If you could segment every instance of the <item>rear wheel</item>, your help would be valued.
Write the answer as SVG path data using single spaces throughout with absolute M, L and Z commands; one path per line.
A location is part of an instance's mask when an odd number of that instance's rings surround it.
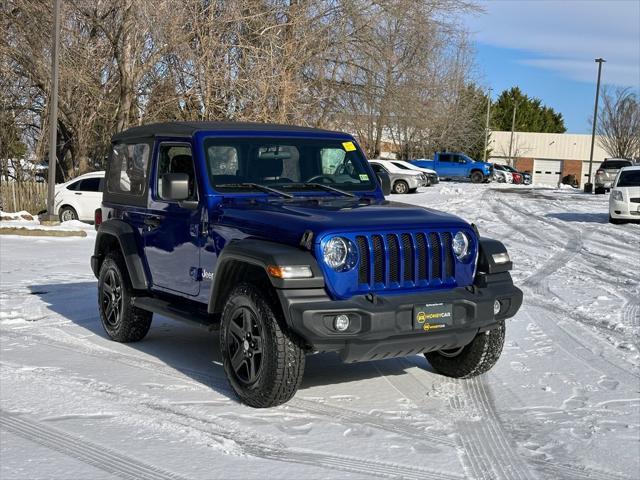
M 479 171 L 473 171 L 471 175 L 471 182 L 474 183 L 481 183 L 484 179 L 484 175 Z
M 305 363 L 305 354 L 301 342 L 291 333 L 287 331 L 283 317 L 274 301 L 260 289 L 248 284 L 243 284 L 234 289 L 229 296 L 222 315 L 220 338 L 224 369 L 230 384 L 243 403 L 256 408 L 265 408 L 279 405 L 288 401 L 294 396 L 302 380 Z
M 472 342 L 461 348 L 426 353 L 425 357 L 434 369 L 439 373 L 446 376 L 456 378 L 471 378 L 487 372 L 497 363 L 502 351 L 505 335 L 505 325 L 502 321 L 499 327 L 477 335 Z
M 78 215 L 74 208 L 69 206 L 65 206 L 60 209 L 59 215 L 60 221 L 64 222 L 67 221 L 78 220 Z
M 394 183 L 393 190 L 393 192 L 397 194 L 404 194 L 408 192 L 409 191 L 409 187 L 407 183 L 403 180 L 399 180 Z
M 606 189 L 603 187 L 596 187 L 594 191 L 595 194 L 597 195 L 604 194 L 606 193 Z
M 133 306 L 132 301 L 132 289 L 124 261 L 121 255 L 116 253 L 111 253 L 106 257 L 101 266 L 98 281 L 98 295 L 99 311 L 102 325 L 108 335 L 112 340 L 125 343 L 141 341 L 149 331 L 152 319 L 152 313 Z

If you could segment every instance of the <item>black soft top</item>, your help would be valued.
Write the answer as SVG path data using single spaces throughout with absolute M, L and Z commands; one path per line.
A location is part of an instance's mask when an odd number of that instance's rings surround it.
M 154 123 L 130 128 L 114 135 L 112 141 L 125 141 L 131 139 L 147 138 L 161 136 L 169 136 L 190 137 L 195 133 L 199 131 L 235 131 L 258 132 L 280 132 L 291 133 L 293 132 L 323 134 L 337 134 L 346 135 L 340 132 L 315 128 L 289 125 L 266 123 L 234 122 L 177 121 L 171 122 Z

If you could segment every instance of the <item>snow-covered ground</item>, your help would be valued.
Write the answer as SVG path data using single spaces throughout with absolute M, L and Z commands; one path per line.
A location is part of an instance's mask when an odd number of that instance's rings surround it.
M 608 225 L 606 196 L 586 196 L 571 190 L 548 190 L 517 187 L 443 183 L 413 195 L 395 196 L 391 199 L 443 209 L 476 223 L 482 233 L 504 241 L 515 263 L 514 280 L 525 292 L 524 308 L 508 323 L 505 350 L 497 366 L 483 377 L 459 382 L 434 374 L 422 356 L 346 365 L 329 354 L 308 357 L 305 379 L 296 397 L 286 406 L 260 411 L 240 405 L 229 391 L 220 362 L 216 335 L 157 317 L 147 338 L 138 344 L 117 344 L 106 339 L 96 311 L 96 282 L 88 266 L 95 233 L 87 227 L 87 238 L 0 237 L 1 266 L 0 317 L 0 479 L 70 478 L 293 478 L 526 479 L 530 478 L 629 479 L 640 477 L 640 225 Z

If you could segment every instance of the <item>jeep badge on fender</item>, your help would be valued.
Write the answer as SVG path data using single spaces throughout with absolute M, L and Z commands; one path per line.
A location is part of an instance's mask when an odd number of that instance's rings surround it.
M 352 136 L 334 131 L 270 124 L 175 122 L 135 127 L 113 136 L 92 266 L 98 281 L 98 305 L 103 328 L 114 341 L 125 342 L 141 341 L 149 331 L 153 313 L 220 329 L 220 347 L 225 371 L 231 386 L 244 403 L 257 408 L 282 404 L 294 396 L 303 376 L 307 352 L 336 351 L 346 363 L 423 353 L 437 373 L 463 379 L 484 373 L 497 362 L 503 347 L 506 321 L 522 306 L 522 292 L 514 286 L 510 275 L 511 261 L 502 242 L 480 237 L 476 228 L 462 219 L 430 209 L 389 202 L 367 160 Z

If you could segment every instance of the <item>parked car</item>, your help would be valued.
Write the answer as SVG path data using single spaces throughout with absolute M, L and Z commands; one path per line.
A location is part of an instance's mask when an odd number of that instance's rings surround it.
M 428 181 L 426 185 L 424 185 L 428 187 L 435 184 L 439 183 L 439 178 L 436 172 L 433 170 L 426 168 L 419 167 L 411 163 L 406 161 L 394 160 L 384 160 L 391 163 L 397 167 L 404 170 L 411 170 L 418 171 L 422 173 L 426 176 Z
M 499 164 L 493 164 L 494 169 L 493 172 L 493 176 L 496 182 L 501 183 L 513 183 L 513 177 L 512 173 L 503 166 Z
M 516 170 L 513 166 L 503 164 L 502 166 L 507 170 L 511 172 L 513 176 L 514 183 L 522 184 L 527 185 L 531 185 L 532 177 L 530 173 Z M 518 181 L 517 176 L 520 176 L 519 180 Z
M 54 200 L 55 210 L 61 221 L 79 220 L 84 221 L 94 221 L 94 211 L 101 205 L 105 171 L 98 171 L 85 174 L 77 177 L 65 183 L 56 185 Z
M 630 221 L 640 221 L 640 166 L 622 167 L 613 182 L 611 192 L 609 199 L 609 222 L 614 224 L 623 223 Z
M 411 160 L 410 163 L 419 167 L 431 169 L 437 172 L 439 177 L 451 179 L 460 178 L 465 178 L 469 179 L 474 183 L 488 182 L 491 181 L 493 169 L 491 163 L 479 162 L 474 160 L 462 153 L 442 152 L 437 152 L 432 160 L 424 159 Z
M 606 192 L 610 191 L 613 182 L 620 169 L 626 167 L 633 166 L 633 164 L 630 160 L 622 159 L 609 158 L 604 160 L 596 172 L 595 177 L 595 194 L 603 194 Z
M 391 183 L 391 192 L 398 194 L 412 193 L 416 191 L 418 187 L 427 185 L 428 181 L 425 175 L 418 171 L 406 170 L 398 167 L 385 160 L 368 160 L 375 172 L 378 172 L 381 168 L 389 175 Z
M 173 122 L 134 127 L 112 137 L 102 208 L 104 216 L 97 233 L 91 267 L 98 280 L 98 308 L 101 322 L 110 339 L 121 342 L 141 341 L 149 331 L 154 313 L 219 329 L 220 356 L 231 387 L 246 405 L 271 408 L 292 398 L 302 381 L 306 354 L 321 351 L 337 352 L 345 362 L 366 361 L 424 353 L 433 370 L 449 377 L 470 378 L 492 369 L 501 354 L 505 336 L 505 320 L 516 314 L 522 303 L 522 291 L 514 286 L 510 274 L 512 263 L 503 243 L 480 235 L 476 227 L 453 215 L 421 207 L 386 201 L 362 150 L 350 134 L 295 126 L 202 122 Z

